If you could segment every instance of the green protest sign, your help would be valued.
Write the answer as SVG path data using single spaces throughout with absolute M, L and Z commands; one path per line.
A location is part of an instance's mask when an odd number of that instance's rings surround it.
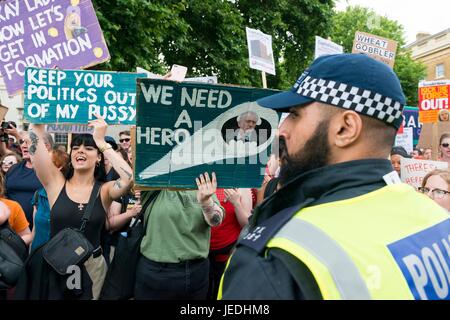
M 24 118 L 31 123 L 70 123 L 83 124 L 95 118 L 93 113 L 98 113 L 110 124 L 119 124 L 130 125 L 135 124 L 136 106 L 136 78 L 146 76 L 143 74 L 116 72 L 71 70 L 27 68 L 25 74 L 25 83 Z
M 259 187 L 262 181 L 266 164 L 271 151 L 270 146 L 275 137 L 279 119 L 279 114 L 271 109 L 263 108 L 253 101 L 278 92 L 273 90 L 195 83 L 179 83 L 165 80 L 137 79 L 136 149 L 135 160 L 135 182 L 140 186 L 159 188 L 196 188 L 195 177 L 204 172 L 216 172 L 219 187 L 225 188 L 238 187 Z

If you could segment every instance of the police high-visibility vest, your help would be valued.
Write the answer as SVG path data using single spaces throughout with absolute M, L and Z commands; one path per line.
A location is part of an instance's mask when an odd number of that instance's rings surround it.
M 271 238 L 265 247 L 283 249 L 299 259 L 309 268 L 317 283 L 324 299 L 450 299 L 450 221 L 448 213 L 424 195 L 418 193 L 410 186 L 403 184 L 394 184 L 355 198 L 313 206 L 302 209 Z

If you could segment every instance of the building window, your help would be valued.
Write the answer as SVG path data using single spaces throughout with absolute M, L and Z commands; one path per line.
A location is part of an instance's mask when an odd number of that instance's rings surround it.
M 60 144 L 67 145 L 68 139 L 68 134 L 66 133 L 55 133 L 55 144 Z
M 444 64 L 439 64 L 437 65 L 436 66 L 436 78 L 443 78 L 445 75 L 445 71 Z

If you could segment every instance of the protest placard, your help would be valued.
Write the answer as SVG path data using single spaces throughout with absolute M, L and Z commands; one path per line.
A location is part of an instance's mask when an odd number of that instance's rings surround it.
M 84 124 L 95 118 L 94 113 L 98 113 L 110 124 L 122 124 L 126 125 L 135 124 L 136 106 L 136 78 L 146 76 L 142 74 L 117 72 L 45 69 L 27 68 L 25 75 L 25 85 L 24 118 L 31 123 L 75 123 Z
M 278 91 L 243 87 L 194 83 L 179 83 L 171 81 L 147 79 L 137 79 L 137 94 L 135 180 L 137 185 L 158 188 L 196 188 L 195 178 L 200 174 L 206 172 L 217 174 L 219 186 L 224 188 L 259 187 L 262 181 L 265 167 L 270 153 L 270 146 L 277 130 L 279 114 L 273 110 L 260 107 L 254 101 Z
M 421 81 L 419 84 L 418 104 L 419 102 L 419 118 L 422 123 L 435 123 L 439 121 L 446 122 L 450 120 L 448 108 L 449 108 L 449 98 L 450 80 L 443 80 L 441 81 Z
M 77 125 L 57 124 L 48 124 L 46 127 L 46 131 L 50 133 L 71 133 L 80 134 L 91 133 L 93 132 L 93 128 L 88 126 L 89 125 Z
M 0 106 L 0 121 L 4 120 L 5 117 L 9 109 L 7 108 L 9 107 L 3 106 L 1 103 Z
M 395 61 L 396 52 L 397 46 L 397 42 L 393 40 L 385 38 L 375 35 L 363 32 L 357 31 L 355 34 L 355 36 L 353 44 L 352 53 L 363 53 L 368 55 L 373 58 L 386 64 L 393 68 Z
M 318 57 L 326 55 L 339 54 L 343 53 L 343 47 L 329 40 L 316 36 L 315 39 L 315 59 L 319 58 Z
M 206 76 L 204 77 L 193 77 L 185 78 L 184 81 L 189 82 L 199 82 L 212 84 L 216 84 L 218 83 L 218 79 L 217 76 Z
M 406 128 L 412 128 L 413 130 L 413 143 L 415 147 L 418 143 L 421 132 L 422 124 L 419 120 L 419 109 L 416 107 L 409 106 L 405 106 L 403 110 L 403 127 Z
M 401 180 L 406 183 L 416 188 L 420 186 L 422 182 L 425 175 L 429 172 L 436 169 L 448 169 L 448 163 L 446 162 L 435 161 L 405 158 L 401 158 Z
M 249 56 L 250 68 L 256 69 L 274 75 L 276 74 L 275 70 L 275 66 L 272 47 L 272 36 L 265 34 L 259 30 L 253 29 L 246 27 L 247 42 L 248 46 Z
M 395 146 L 402 146 L 408 153 L 409 155 L 413 150 L 413 128 L 409 127 L 404 127 L 402 133 L 397 133 L 396 137 L 395 138 Z
M 24 74 L 27 66 L 43 68 L 77 69 L 92 66 L 108 60 L 110 56 L 99 24 L 91 0 L 9 0 L 0 2 L 0 72 L 4 79 L 7 91 L 10 96 L 22 91 L 24 84 Z

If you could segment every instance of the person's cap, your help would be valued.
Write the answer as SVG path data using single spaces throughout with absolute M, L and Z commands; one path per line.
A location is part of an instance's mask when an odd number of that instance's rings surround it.
M 110 136 L 105 136 L 105 142 L 109 143 L 112 147 L 114 151 L 117 151 L 118 150 L 118 146 L 114 138 Z
M 399 155 L 405 158 L 411 158 L 411 157 L 404 148 L 405 147 L 399 146 L 394 146 L 391 150 L 390 156 L 391 155 Z
M 406 101 L 399 79 L 390 67 L 364 54 L 337 54 L 318 57 L 300 76 L 290 91 L 280 93 L 257 100 L 258 105 L 284 112 L 288 112 L 290 108 L 311 103 L 315 101 L 354 111 L 359 113 L 382 121 L 398 129 L 402 122 L 402 111 Z

